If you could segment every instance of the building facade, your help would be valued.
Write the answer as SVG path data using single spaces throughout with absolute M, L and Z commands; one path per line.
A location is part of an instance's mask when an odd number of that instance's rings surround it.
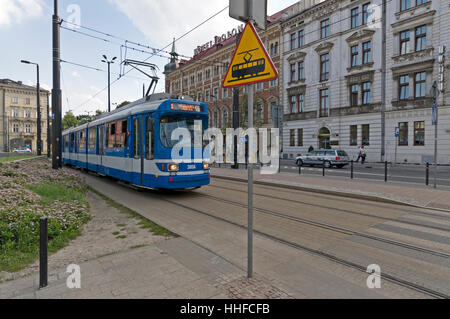
M 365 145 L 369 161 L 379 161 L 383 159 L 394 161 L 397 148 L 397 161 L 419 163 L 434 160 L 434 128 L 431 124 L 432 100 L 430 92 L 433 81 L 438 79 L 439 67 L 437 60 L 439 44 L 449 47 L 450 36 L 449 32 L 450 20 L 448 2 L 435 0 L 398 0 L 386 1 L 387 8 L 385 32 L 383 33 L 382 0 L 326 0 L 304 4 L 282 21 L 283 37 L 283 103 L 285 111 L 283 137 L 283 157 L 292 159 L 299 154 L 305 154 L 309 149 L 336 148 L 345 150 L 356 159 L 360 145 Z M 446 91 L 439 102 L 439 164 L 450 164 L 450 130 L 448 114 L 449 95 L 448 80 L 445 85 Z M 396 126 L 400 128 L 400 138 L 395 137 Z M 449 60 L 447 55 L 445 73 L 447 77 Z M 382 49 L 385 36 L 386 50 Z M 385 156 L 381 156 L 384 144 Z
M 16 82 L 8 79 L 0 79 L 0 152 L 10 152 L 17 148 L 30 148 L 33 152 L 37 152 L 37 95 L 36 88 L 31 86 L 25 85 L 21 81 Z M 47 152 L 47 108 L 49 101 L 49 92 L 45 90 L 41 89 L 40 94 L 41 116 L 41 137 L 42 153 Z
M 191 96 L 195 100 L 207 103 L 210 116 L 210 126 L 225 129 L 233 126 L 233 89 L 222 89 L 222 83 L 236 47 L 236 36 L 243 31 L 244 26 L 241 25 L 221 36 L 217 36 L 211 41 L 206 44 L 198 46 L 192 59 L 188 60 L 182 59 L 178 62 L 174 46 L 172 50 L 172 61 L 165 67 L 166 83 L 166 92 L 174 94 Z M 281 105 L 281 84 L 278 80 L 255 84 L 254 113 L 254 119 L 255 127 L 273 127 L 273 120 L 272 107 Z M 282 34 L 280 21 L 287 9 L 268 17 L 267 30 L 258 32 L 282 79 L 283 71 L 281 65 L 282 47 L 281 42 Z M 239 87 L 241 127 L 246 126 L 248 86 Z

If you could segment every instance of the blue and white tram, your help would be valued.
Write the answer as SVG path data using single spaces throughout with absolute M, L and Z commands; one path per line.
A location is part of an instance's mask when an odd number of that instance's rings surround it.
M 172 131 L 180 127 L 189 129 L 193 135 L 194 121 L 202 121 L 203 129 L 208 129 L 208 113 L 206 104 L 190 101 L 169 99 L 154 101 L 144 98 L 125 107 L 103 116 L 90 123 L 63 131 L 63 163 L 96 172 L 102 175 L 110 176 L 140 187 L 156 189 L 183 189 L 198 188 L 210 184 L 210 167 L 209 160 L 206 156 L 202 145 L 201 150 L 197 150 L 191 144 L 191 161 L 173 161 L 171 156 L 174 143 L 170 140 Z

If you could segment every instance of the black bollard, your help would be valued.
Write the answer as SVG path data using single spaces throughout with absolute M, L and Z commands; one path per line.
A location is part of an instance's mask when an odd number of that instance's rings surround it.
M 354 179 L 354 162 L 352 159 L 351 164 L 351 179 Z
M 40 220 L 40 268 L 39 266 L 40 272 L 40 282 L 39 287 L 42 288 L 47 287 L 48 283 L 48 222 L 47 217 L 41 217 Z
M 384 182 L 387 183 L 387 162 L 388 161 L 384 162 Z
M 430 166 L 428 162 L 426 165 L 426 186 L 429 186 L 429 168 Z
M 323 177 L 325 177 L 325 159 L 323 162 Z
M 299 165 L 299 175 L 303 174 L 302 173 L 302 165 Z

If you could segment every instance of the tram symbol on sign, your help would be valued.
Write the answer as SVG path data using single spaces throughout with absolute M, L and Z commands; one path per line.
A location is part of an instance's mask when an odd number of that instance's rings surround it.
M 257 59 L 252 61 L 253 56 L 251 52 L 259 50 L 259 48 L 254 49 L 238 53 L 237 55 L 244 55 L 243 59 L 246 62 L 232 66 L 232 77 L 237 80 L 231 80 L 227 82 L 233 82 L 244 79 L 248 79 L 267 75 L 270 73 L 259 74 L 265 70 L 266 62 L 264 58 Z

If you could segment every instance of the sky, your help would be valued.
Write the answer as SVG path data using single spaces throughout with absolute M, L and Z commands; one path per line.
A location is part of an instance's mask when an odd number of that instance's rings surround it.
M 152 48 L 161 49 L 168 46 L 166 50 L 170 51 L 172 38 L 178 38 L 199 24 L 228 6 L 229 0 L 77 0 L 59 0 L 59 15 L 63 20 L 116 36 L 111 37 L 80 28 L 68 23 L 62 23 L 64 27 L 95 36 L 103 39 L 90 37 L 65 29 L 61 29 L 61 60 L 96 68 L 94 70 L 66 63 L 61 64 L 61 73 L 63 97 L 63 114 L 70 110 L 77 115 L 94 113 L 96 109 L 107 110 L 107 90 L 97 93 L 107 87 L 107 65 L 101 62 L 103 54 L 110 59 L 117 57 L 116 63 L 111 65 L 111 82 L 117 80 L 121 71 L 121 61 L 125 58 L 149 62 L 158 65 L 157 75 L 160 79 L 155 92 L 164 92 L 164 66 L 169 61 L 167 53 L 160 52 L 165 57 L 151 56 Z M 21 64 L 19 60 L 27 60 L 40 64 L 40 86 L 51 91 L 52 83 L 52 24 L 53 0 L 0 0 L 0 37 L 3 49 L 0 64 L 0 78 L 7 78 L 30 85 L 36 85 L 36 74 L 35 67 L 31 65 Z M 176 43 L 177 50 L 179 54 L 191 57 L 196 47 L 212 40 L 216 35 L 220 35 L 240 25 L 239 21 L 230 18 L 227 9 Z M 143 83 L 147 87 L 151 81 L 145 76 L 127 66 L 124 71 L 130 71 L 111 86 L 111 98 L 112 108 L 124 101 L 133 101 L 142 97 Z M 297 0 L 268 0 L 268 15 L 273 14 L 299 1 Z M 126 40 L 141 44 L 151 48 L 134 47 L 147 52 L 140 52 L 123 49 Z

